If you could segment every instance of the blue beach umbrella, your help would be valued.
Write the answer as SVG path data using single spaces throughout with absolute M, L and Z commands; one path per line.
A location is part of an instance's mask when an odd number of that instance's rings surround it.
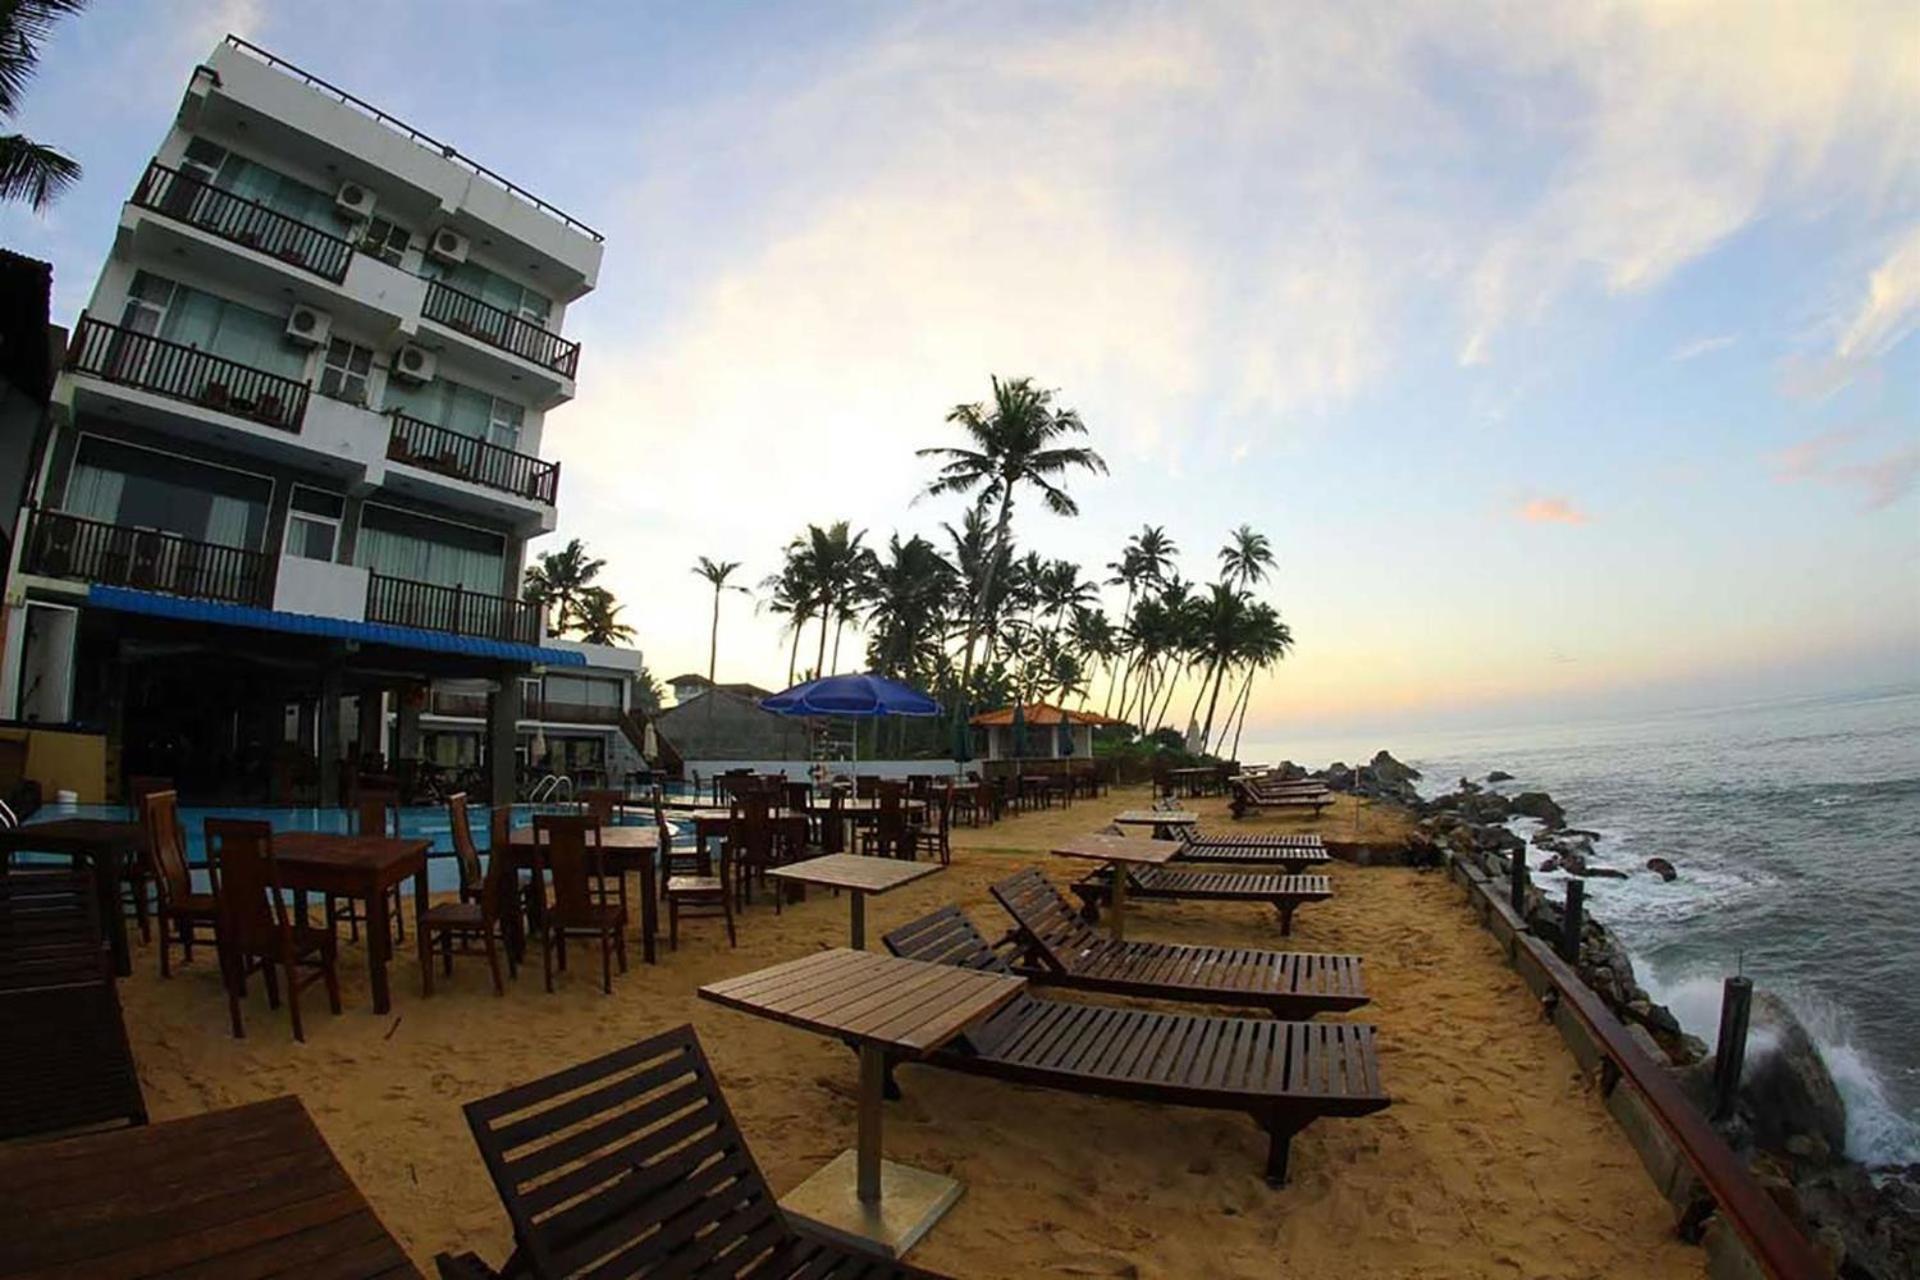
M 941 707 L 932 697 L 901 682 L 873 674 L 834 675 L 806 682 L 760 701 L 760 708 L 778 715 L 800 717 L 876 718 L 886 716 L 932 717 L 941 714 Z M 857 737 L 856 733 L 854 765 L 857 773 Z

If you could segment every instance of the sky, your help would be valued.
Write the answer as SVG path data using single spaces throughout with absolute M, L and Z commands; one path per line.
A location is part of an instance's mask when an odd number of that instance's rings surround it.
M 129 193 L 200 58 L 232 30 L 444 139 L 607 234 L 600 288 L 567 315 L 582 349 L 578 399 L 549 417 L 543 452 L 562 461 L 560 528 L 535 551 L 581 536 L 598 556 L 656 676 L 706 670 L 710 595 L 689 569 L 697 555 L 739 561 L 756 584 L 808 523 L 848 519 L 874 543 L 959 520 L 960 500 L 914 501 L 932 469 L 915 448 L 958 442 L 945 413 L 989 394 L 989 375 L 1031 376 L 1081 413 L 1112 474 L 1072 479 L 1078 520 L 1017 508 L 1022 543 L 1099 575 L 1143 522 L 1166 527 L 1189 579 L 1209 580 L 1227 530 L 1245 522 L 1269 535 L 1279 562 L 1263 592 L 1291 625 L 1297 648 L 1254 695 L 1247 736 L 1542 718 L 1920 679 L 1920 6 L 1905 4 L 1125 4 L 419 4 L 125 3 L 67 22 L 49 47 L 18 127 L 81 158 L 87 178 L 47 216 L 0 210 L 0 243 L 55 263 L 57 319 L 78 314 Z M 775 618 L 729 595 L 719 635 L 719 678 L 784 684 L 788 650 Z

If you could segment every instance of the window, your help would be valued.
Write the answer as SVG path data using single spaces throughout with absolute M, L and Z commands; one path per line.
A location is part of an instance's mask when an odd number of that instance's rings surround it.
M 487 439 L 492 443 L 511 450 L 518 450 L 521 429 L 524 413 L 524 407 L 502 398 L 493 397 L 491 401 Z
M 381 575 L 491 595 L 502 591 L 505 564 L 504 541 L 498 534 L 370 503 L 364 507 L 356 550 L 356 563 Z
M 284 550 L 285 556 L 327 562 L 335 559 L 344 504 L 343 497 L 296 485 L 291 491 Z
M 411 232 L 384 217 L 375 217 L 370 221 L 359 246 L 363 252 L 395 267 L 400 267 L 404 257 L 411 245 Z
M 62 506 L 68 513 L 112 524 L 164 530 L 198 541 L 239 548 L 258 548 L 263 536 L 273 483 L 263 477 L 197 462 L 95 436 L 81 439 Z
M 319 389 L 322 394 L 351 404 L 365 406 L 368 400 L 368 378 L 371 370 L 373 354 L 370 349 L 339 337 L 333 337 L 330 342 L 324 361 Z
M 426 264 L 426 275 L 500 310 L 520 317 L 544 329 L 547 325 L 552 305 L 547 297 L 472 261 L 456 264 L 443 263 L 430 259 Z
M 141 271 L 135 277 L 122 320 L 140 333 L 153 331 L 142 326 L 153 325 L 162 339 L 199 349 L 249 367 L 296 380 L 305 376 L 306 352 L 285 341 L 285 315 L 274 315 Z
M 481 439 L 517 451 L 525 410 L 520 404 L 441 377 L 424 386 L 411 387 L 390 379 L 386 396 L 386 406 L 418 419 L 476 439 Z

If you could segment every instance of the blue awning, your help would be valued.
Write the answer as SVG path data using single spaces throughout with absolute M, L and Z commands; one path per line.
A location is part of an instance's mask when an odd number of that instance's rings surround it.
M 91 585 L 87 596 L 91 606 L 184 621 L 205 622 L 516 662 L 554 666 L 585 666 L 585 655 L 574 651 L 388 624 L 361 622 L 180 597 L 120 587 Z

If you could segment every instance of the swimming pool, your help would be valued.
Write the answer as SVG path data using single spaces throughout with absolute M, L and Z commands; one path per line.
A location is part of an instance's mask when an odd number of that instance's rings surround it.
M 186 838 L 189 865 L 197 868 L 205 866 L 204 820 L 209 817 L 265 821 L 277 832 L 305 831 L 344 834 L 353 830 L 353 814 L 343 809 L 311 807 L 209 807 L 183 806 L 179 811 Z M 451 891 L 459 886 L 458 866 L 453 857 L 450 822 L 444 806 L 410 806 L 399 809 L 400 835 L 429 839 L 429 884 L 434 891 Z M 121 821 L 134 820 L 134 813 L 124 805 L 55 804 L 45 805 L 26 821 L 25 827 L 62 818 L 88 818 Z M 515 804 L 511 821 L 515 830 L 530 828 L 535 812 L 578 812 L 573 806 Z M 477 842 L 484 850 L 486 839 L 484 806 L 470 812 Z M 691 824 L 669 817 L 669 825 L 677 842 L 690 835 Z M 634 812 L 624 815 L 627 825 L 652 825 L 652 816 Z

